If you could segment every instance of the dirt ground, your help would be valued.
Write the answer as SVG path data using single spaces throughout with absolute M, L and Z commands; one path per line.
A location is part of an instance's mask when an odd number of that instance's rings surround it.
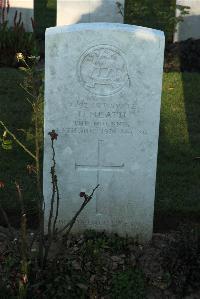
M 39 294 L 39 298 L 62 298 L 63 297 L 55 297 L 62 287 L 63 294 L 66 294 L 66 298 L 78 298 L 99 299 L 119 298 L 175 299 L 200 299 L 200 230 L 198 226 L 193 227 L 183 226 L 179 230 L 166 233 L 154 233 L 151 241 L 145 245 L 141 244 L 130 238 L 121 238 L 116 235 L 108 235 L 104 233 L 97 233 L 89 231 L 81 235 L 72 236 L 67 240 L 58 240 L 53 244 L 47 269 L 39 276 L 37 272 L 32 271 L 30 284 L 39 285 L 37 281 L 44 281 L 38 288 L 31 290 L 31 294 L 29 298 L 37 298 L 35 294 Z M 7 241 L 6 236 L 8 230 L 0 226 L 0 281 L 3 274 L 6 259 Z M 119 275 L 119 281 L 113 290 L 113 278 Z M 10 269 L 10 277 L 13 281 L 13 273 L 18 271 L 15 267 Z M 64 284 L 68 288 L 63 291 L 62 284 L 65 277 Z M 31 241 L 31 231 L 28 231 L 29 241 Z M 52 290 L 46 289 L 46 285 L 51 285 Z M 56 266 L 52 261 L 56 255 Z M 33 247 L 37 251 L 37 241 Z M 113 296 L 114 292 L 121 294 Z M 19 235 L 18 230 L 15 235 Z

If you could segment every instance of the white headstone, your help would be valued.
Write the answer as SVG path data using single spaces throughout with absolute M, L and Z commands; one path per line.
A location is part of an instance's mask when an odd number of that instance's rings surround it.
M 78 23 L 102 22 L 119 23 L 123 23 L 123 17 L 120 11 L 123 13 L 124 11 L 124 0 L 67 0 L 57 0 L 57 26 L 64 25 L 68 25 Z M 122 6 L 118 7 L 117 2 Z
M 177 26 L 176 31 L 174 35 L 174 41 L 181 41 L 189 39 L 189 38 L 200 39 L 200 1 L 198 0 L 176 0 L 178 5 L 181 5 L 190 7 L 189 14 L 185 16 L 184 17 L 184 21 L 179 23 Z M 176 15 L 179 16 L 181 11 L 177 9 L 176 11 Z
M 34 0 L 10 0 L 10 9 L 7 17 L 9 24 L 9 26 L 13 27 L 14 21 L 14 19 L 16 11 L 18 12 L 18 16 L 16 21 L 18 21 L 20 12 L 21 12 L 22 21 L 24 25 L 25 30 L 29 32 L 32 32 L 33 30 L 32 26 L 31 17 L 33 20 L 34 16 Z
M 87 229 L 104 230 L 122 235 L 139 236 L 141 240 L 147 240 L 151 238 L 153 222 L 154 202 L 160 110 L 163 64 L 164 42 L 164 34 L 160 31 L 130 25 L 99 23 L 80 24 L 47 29 L 46 34 L 45 114 L 44 174 L 44 193 L 46 205 L 46 220 L 50 209 L 51 187 L 50 169 L 51 161 L 51 143 L 48 132 L 55 130 L 59 135 L 55 145 L 57 163 L 56 168 L 59 182 L 60 196 L 59 223 L 60 227 L 68 222 L 79 208 L 83 199 L 79 197 L 80 190 L 89 194 L 96 185 L 100 185 L 93 199 L 83 211 L 74 228 L 74 232 L 79 232 Z

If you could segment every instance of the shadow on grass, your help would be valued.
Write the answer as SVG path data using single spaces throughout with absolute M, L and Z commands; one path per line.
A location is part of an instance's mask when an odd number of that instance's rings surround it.
M 200 128 L 199 124 L 200 110 L 200 73 L 190 73 L 186 72 L 184 73 L 165 73 L 164 78 L 161 117 L 159 147 L 156 191 L 154 231 L 162 231 L 176 228 L 179 224 L 191 222 L 199 222 L 200 206 L 199 197 L 200 199 L 200 183 L 199 179 L 200 169 L 200 162 L 193 159 L 200 154 Z

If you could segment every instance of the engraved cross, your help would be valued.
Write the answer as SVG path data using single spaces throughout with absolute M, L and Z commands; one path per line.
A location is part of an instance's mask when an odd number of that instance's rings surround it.
M 79 171 L 95 171 L 97 176 L 97 185 L 100 184 L 100 172 L 103 171 L 123 171 L 125 166 L 123 162 L 121 165 L 116 165 L 110 164 L 112 165 L 104 165 L 106 164 L 102 163 L 101 154 L 101 145 L 103 141 L 104 140 L 98 140 L 98 159 L 97 163 L 93 165 L 83 164 L 79 164 L 75 163 L 75 169 Z M 99 194 L 99 192 L 97 189 L 96 198 L 96 213 L 98 213 Z

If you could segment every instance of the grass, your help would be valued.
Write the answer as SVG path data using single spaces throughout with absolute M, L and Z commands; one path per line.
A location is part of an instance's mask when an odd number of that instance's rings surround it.
M 199 200 L 200 192 L 200 186 L 199 182 L 200 174 L 200 163 L 193 158 L 199 156 L 200 136 L 200 132 L 198 125 L 200 114 L 198 96 L 200 92 L 200 75 L 196 73 L 167 73 L 164 77 L 162 103 L 160 133 L 157 176 L 156 195 L 156 210 L 163 211 L 187 213 L 200 212 L 200 204 Z
M 200 155 L 200 130 L 199 126 L 200 108 L 199 98 L 200 90 L 200 74 L 194 73 L 164 73 L 163 87 L 160 132 L 158 162 L 155 209 L 157 213 L 169 213 L 175 216 L 177 213 L 184 216 L 200 212 L 200 161 L 193 158 Z M 30 108 L 28 103 L 24 100 L 25 96 L 19 85 L 23 78 L 22 73 L 15 69 L 0 68 L 0 117 L 17 136 L 31 148 L 33 142 L 31 133 L 32 129 L 32 117 Z M 34 195 L 34 187 L 32 184 L 32 180 L 28 175 L 26 166 L 32 162 L 27 154 L 22 152 L 15 144 L 12 151 L 5 151 L 0 146 L 0 180 L 5 181 L 6 186 L 1 195 L 1 199 L 9 209 L 16 207 L 16 193 L 14 187 L 14 182 L 17 178 L 22 183 L 27 204 L 30 208 L 34 207 L 35 200 Z
M 25 99 L 26 95 L 19 85 L 23 80 L 23 73 L 16 69 L 10 68 L 0 68 L 0 118 L 19 139 L 23 142 L 31 149 L 33 145 L 32 130 L 32 117 L 30 105 Z M 5 181 L 5 189 L 1 193 L 0 198 L 4 205 L 9 209 L 17 208 L 19 204 L 17 201 L 17 197 L 14 185 L 15 179 L 22 184 L 25 202 L 28 204 L 29 208 L 34 207 L 34 187 L 32 183 L 32 179 L 28 176 L 27 169 L 27 165 L 32 163 L 30 157 L 25 153 L 14 143 L 12 150 L 4 150 L 0 144 L 0 180 Z M 3 130 L 0 129 L 2 138 Z

